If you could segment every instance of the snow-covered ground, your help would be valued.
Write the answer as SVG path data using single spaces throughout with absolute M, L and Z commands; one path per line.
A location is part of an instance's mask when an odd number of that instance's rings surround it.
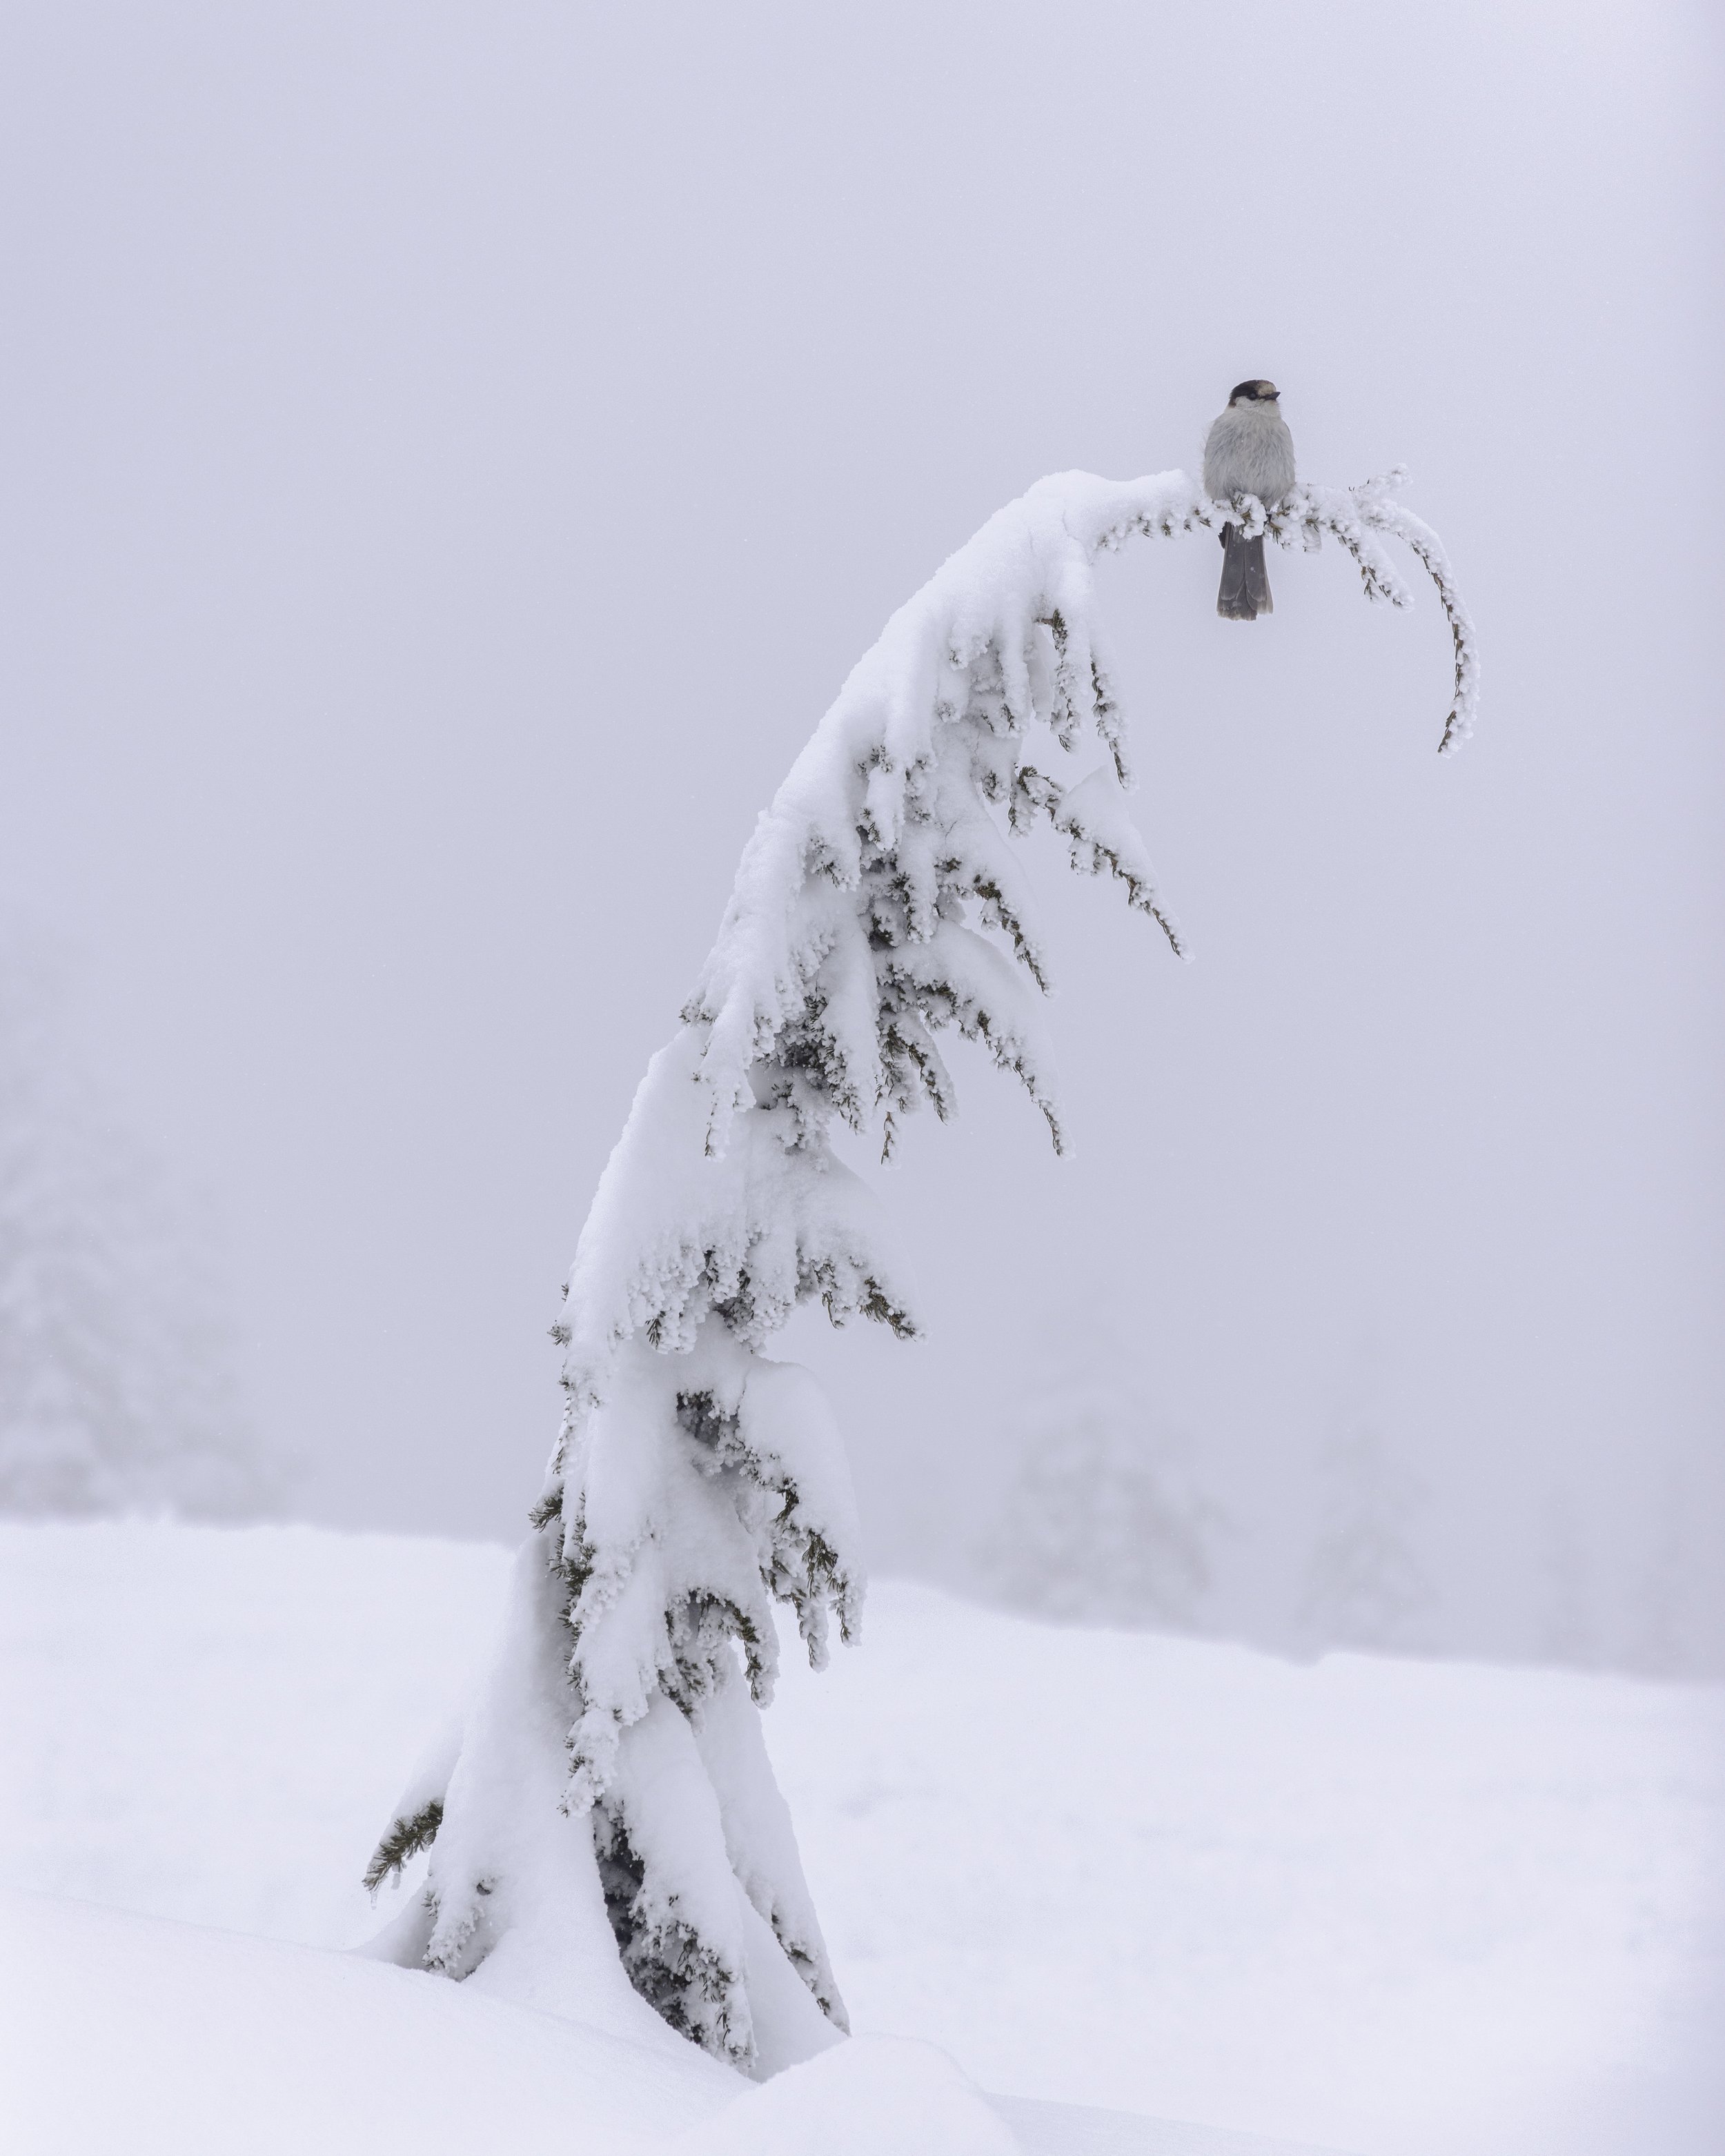
M 1697 2156 L 1722 2145 L 1711 2056 L 1725 2026 L 1725 1691 L 1545 1672 L 1337 1657 L 1304 1668 L 1220 1645 L 1033 1626 L 897 1582 L 873 1589 L 862 1642 L 819 1679 L 790 1666 L 766 1729 L 857 2029 L 937 2044 L 984 2087 L 1398 2156 Z M 314 1531 L 0 1527 L 0 1883 L 312 1948 L 351 1944 L 377 1922 L 354 1879 L 408 1768 L 485 1645 L 508 1563 L 501 1549 Z M 639 2128 L 743 2150 L 795 2146 L 820 2089 L 793 2077 L 752 2096 L 686 2046 L 631 2062 L 626 2046 L 398 1971 L 14 1897 L 4 1906 L 7 1979 L 36 2023 L 14 2057 L 68 2092 L 40 2129 L 41 2151 L 150 2146 L 140 2093 L 168 2056 L 232 2105 L 275 2081 L 275 2127 L 228 2137 L 181 2116 L 177 2149 L 471 2146 L 487 2087 L 536 2090 L 489 2118 L 494 2145 L 547 2148 L 581 2090 L 590 2148 L 606 2145 L 608 2089 Z M 847 2046 L 802 2073 L 867 2082 L 821 2116 L 904 2120 L 887 2143 L 989 2149 L 999 2123 L 925 2049 Z M 1089 2121 L 1007 2107 L 1022 2145 L 1151 2150 L 1226 2145 Z

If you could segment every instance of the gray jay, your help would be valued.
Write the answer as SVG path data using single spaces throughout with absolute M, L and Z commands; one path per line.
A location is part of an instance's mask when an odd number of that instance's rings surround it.
M 1253 379 L 1238 384 L 1230 393 L 1228 407 L 1212 424 L 1204 446 L 1202 480 L 1211 499 L 1227 503 L 1238 493 L 1255 496 L 1270 511 L 1278 506 L 1295 483 L 1295 454 L 1290 432 L 1279 410 L 1277 388 L 1268 380 Z M 1250 621 L 1273 610 L 1261 536 L 1246 539 L 1231 522 L 1220 533 L 1224 555 L 1217 611 L 1224 619 Z

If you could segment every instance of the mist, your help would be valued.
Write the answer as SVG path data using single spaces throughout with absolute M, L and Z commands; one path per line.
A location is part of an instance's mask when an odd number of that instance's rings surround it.
M 557 1298 L 598 1173 L 709 946 L 753 817 L 883 620 L 989 513 L 1045 471 L 1189 470 L 1231 382 L 1273 377 L 1307 475 L 1342 485 L 1406 462 L 1411 505 L 1443 534 L 1480 627 L 1486 675 L 1478 740 L 1440 764 L 1450 645 L 1437 605 L 1368 610 L 1338 552 L 1273 557 L 1276 613 L 1248 630 L 1216 619 L 1213 545 L 1137 548 L 1105 572 L 1146 836 L 1197 963 L 1032 845 L 1059 984 L 1050 1013 L 1076 1148 L 1056 1161 L 1035 1111 L 970 1056 L 956 1124 L 918 1123 L 880 1183 L 931 1321 L 922 1344 L 793 1326 L 846 1428 L 876 1568 L 965 1580 L 1021 1394 L 1103 1308 L 1132 1383 L 1230 1522 L 1206 1626 L 1290 1644 L 1334 1450 L 1367 1430 L 1414 1486 L 1431 1647 L 1510 1658 L 1549 1652 L 1573 1604 L 1602 1660 L 1725 1673 L 1720 963 L 1722 751 L 1711 505 L 1719 487 L 1717 27 L 1688 8 L 87 8 L 14 12 L 0 69 L 8 333 L 0 362 L 0 907 L 78 952 L 84 1060 L 149 1147 L 219 1213 L 246 1411 L 321 1522 L 516 1539 L 558 1420 Z

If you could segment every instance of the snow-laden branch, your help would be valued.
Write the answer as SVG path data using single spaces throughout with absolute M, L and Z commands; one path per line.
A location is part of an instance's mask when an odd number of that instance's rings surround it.
M 1404 607 L 1411 597 L 1374 535 L 1401 536 L 1431 574 L 1453 630 L 1456 685 L 1440 752 L 1450 753 L 1472 728 L 1479 670 L 1471 628 L 1437 536 L 1389 498 L 1404 477 L 1400 470 L 1350 490 L 1304 485 L 1268 517 L 1260 503 L 1217 504 L 1181 471 L 1117 483 L 1076 472 L 1045 480 L 999 512 L 897 613 L 852 674 L 762 818 L 745 852 L 724 923 L 685 1016 L 706 1028 L 701 1077 L 713 1094 L 710 1142 L 721 1147 L 732 1113 L 748 1099 L 747 1075 L 806 1014 L 814 979 L 831 961 L 834 893 L 858 895 L 880 863 L 891 860 L 906 939 L 927 940 L 942 891 L 937 845 L 916 835 L 966 822 L 986 855 L 947 889 L 978 896 L 989 890 L 997 847 L 979 802 L 1006 804 L 1015 829 L 1045 816 L 1070 839 L 1075 866 L 1121 877 L 1132 904 L 1156 919 L 1180 956 L 1182 939 L 1161 901 L 1143 845 L 1117 796 L 1131 787 L 1127 743 L 1096 602 L 1093 562 L 1135 536 L 1169 537 L 1233 522 L 1312 551 L 1330 531 L 1358 563 L 1368 598 Z M 876 1040 L 863 995 L 850 1027 L 839 1010 L 827 1030 L 833 1101 L 846 1121 L 862 1128 L 883 1095 Z M 1099 770 L 1072 789 L 1024 758 L 1024 745 L 1039 723 L 1069 752 L 1091 731 L 1106 751 L 1115 785 Z
M 1479 661 L 1476 634 L 1441 542 L 1433 530 L 1392 498 L 1408 479 L 1406 467 L 1400 467 L 1348 489 L 1301 481 L 1273 512 L 1248 496 L 1224 504 L 1210 500 L 1182 472 L 1143 481 L 1110 484 L 1074 474 L 1094 490 L 1088 516 L 1079 526 L 1094 548 L 1117 549 L 1134 535 L 1169 537 L 1199 530 L 1219 532 L 1224 524 L 1235 524 L 1247 537 L 1266 533 L 1283 547 L 1318 552 L 1325 531 L 1333 535 L 1357 562 L 1368 599 L 1403 608 L 1412 604 L 1412 595 L 1376 536 L 1380 532 L 1399 538 L 1414 552 L 1434 582 L 1451 632 L 1454 655 L 1452 701 L 1439 745 L 1440 755 L 1454 754 L 1473 732 L 1479 696 Z M 1063 480 L 1041 482 L 1042 486 L 1068 485 Z

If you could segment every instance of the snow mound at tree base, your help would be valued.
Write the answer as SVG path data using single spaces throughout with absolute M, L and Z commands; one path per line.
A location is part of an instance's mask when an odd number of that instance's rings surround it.
M 18 1895 L 0 1903 L 8 1943 L 3 2018 L 14 2046 L 3 2108 L 26 2129 L 10 2145 L 23 2156 L 71 2156 L 123 2148 L 132 2156 L 191 2156 L 243 2148 L 252 2156 L 416 2150 L 422 2156 L 504 2148 L 520 2156 L 567 2148 L 570 2121 L 580 2118 L 596 2151 L 624 2145 L 624 2133 L 670 2133 L 705 2119 L 728 2099 L 732 2077 L 684 2044 L 685 2058 L 353 1956 L 290 1946 L 47 1897 Z
M 567 2156 L 573 2123 L 586 2156 L 802 2156 L 816 2146 L 827 2156 L 1267 2156 L 1291 2146 L 1066 2106 L 985 2097 L 937 2048 L 907 2040 L 860 2037 L 757 2089 L 678 2038 L 645 2044 L 486 1998 L 472 1989 L 356 1957 L 289 1946 L 51 1897 L 13 1892 L 0 1898 L 5 1974 L 0 1986 L 0 2099 L 11 2156 L 206 2156 L 240 2148 L 256 2156 L 466 2156 L 487 2148 L 524 2156 Z

